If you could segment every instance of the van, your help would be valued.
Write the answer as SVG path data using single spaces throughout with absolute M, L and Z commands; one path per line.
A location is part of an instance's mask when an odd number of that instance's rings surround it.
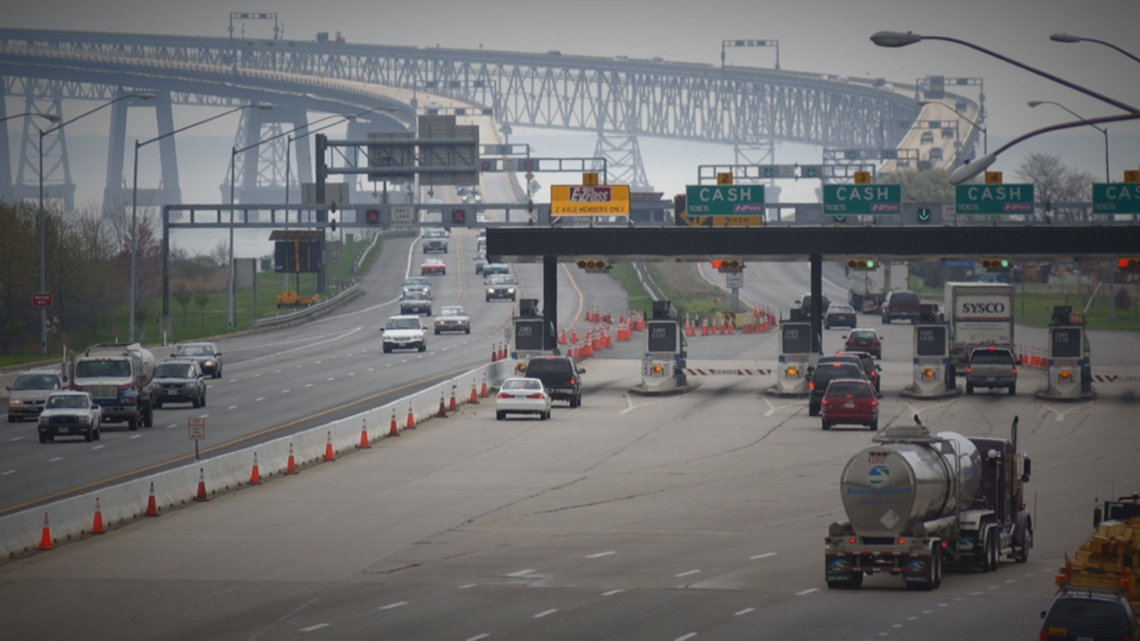
M 909 320 L 913 325 L 919 321 L 920 315 L 921 299 L 916 293 L 909 291 L 892 291 L 887 294 L 881 308 L 882 320 L 883 324 L 890 324 L 893 320 L 900 319 Z

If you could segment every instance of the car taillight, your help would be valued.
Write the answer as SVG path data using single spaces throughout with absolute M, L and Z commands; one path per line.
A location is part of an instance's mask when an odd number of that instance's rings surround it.
M 543 399 L 544 395 L 541 393 L 537 393 L 533 394 L 530 394 L 526 396 L 526 398 L 531 399 Z
M 809 390 L 814 390 L 815 386 L 814 382 L 809 382 Z
M 821 403 L 823 405 L 827 405 L 828 403 L 828 399 L 826 398 L 824 398 Z
M 898 545 L 905 545 L 906 543 L 906 539 L 904 538 L 899 538 L 897 542 L 898 542 Z
M 848 540 L 850 544 L 855 544 L 856 542 L 856 538 L 854 537 L 852 537 Z
M 1018 368 L 1014 367 L 1010 369 L 1012 374 L 1017 374 L 1017 369 Z
M 573 377 L 571 377 L 570 381 L 570 385 L 572 386 L 577 384 L 576 379 Z
M 1043 627 L 1040 633 L 1039 637 L 1039 641 L 1049 641 L 1049 634 L 1047 628 Z
M 879 345 L 880 343 L 879 339 L 873 339 L 871 342 L 872 345 Z
M 972 369 L 970 366 L 967 366 L 966 369 L 966 373 L 970 373 Z
M 498 399 L 502 399 L 513 398 L 513 396 L 509 394 L 503 393 L 499 393 L 497 396 Z
M 872 400 L 870 404 L 871 404 L 871 407 L 873 407 L 877 406 L 877 402 L 876 400 Z

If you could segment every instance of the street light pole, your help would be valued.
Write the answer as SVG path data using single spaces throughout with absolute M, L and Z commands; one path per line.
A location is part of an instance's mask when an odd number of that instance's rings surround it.
M 1027 103 L 1029 107 L 1034 108 L 1040 105 L 1047 104 L 1056 106 L 1060 108 L 1079 119 L 1098 131 L 1102 133 L 1105 139 L 1105 161 L 1106 183 L 1112 182 L 1111 177 L 1109 159 L 1109 145 L 1108 132 L 1106 127 L 1100 127 L 1090 122 L 1079 114 L 1060 103 L 1053 101 L 1038 101 L 1034 100 Z
M 138 93 L 124 95 L 107 102 L 64 122 L 57 124 L 51 128 L 39 131 L 38 160 L 38 222 L 39 270 L 40 292 L 46 292 L 46 227 L 44 201 L 43 149 L 45 136 L 60 129 L 69 124 L 116 103 L 131 98 L 138 98 L 148 101 L 154 99 L 154 94 L 146 93 Z M 40 307 L 41 342 L 41 355 L 47 355 L 47 307 Z M 42 116 L 54 123 L 60 121 L 59 117 L 39 114 L 32 114 Z
M 950 110 L 983 133 L 983 154 L 988 154 L 988 134 L 987 129 L 980 126 L 977 122 L 972 120 L 964 114 L 963 114 L 953 107 L 943 103 L 935 101 L 920 101 L 919 105 L 932 104 L 937 104 Z
M 1125 50 L 1120 47 L 1108 42 L 1102 40 L 1071 35 L 1066 33 L 1056 33 L 1050 36 L 1051 40 L 1064 43 L 1088 42 L 1092 42 L 1106 46 L 1113 49 L 1135 61 L 1140 63 L 1140 58 Z

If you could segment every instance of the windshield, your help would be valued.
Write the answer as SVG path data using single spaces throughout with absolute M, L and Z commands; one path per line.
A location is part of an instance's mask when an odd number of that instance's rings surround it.
M 978 351 L 974 352 L 971 359 L 971 363 L 977 365 L 1011 365 L 1013 362 L 1012 354 L 1005 350 L 987 350 L 983 351 Z
M 1086 599 L 1059 599 L 1052 607 L 1045 622 L 1046 626 L 1064 627 L 1086 630 L 1125 630 L 1125 625 L 1122 609 L 1119 605 L 1106 601 Z
M 507 276 L 493 276 L 488 279 L 487 284 L 492 285 L 514 285 L 515 283 L 514 278 Z
M 872 340 L 876 338 L 876 333 L 873 331 L 868 330 L 864 331 L 851 331 L 850 338 L 857 341 L 868 341 Z
M 202 346 L 183 346 L 185 347 L 180 347 L 177 353 L 178 356 L 209 356 L 213 354 L 212 350 L 210 348 Z
M 417 286 L 428 286 L 428 281 L 424 278 L 409 278 L 404 282 L 404 287 Z
M 462 316 L 466 315 L 465 311 L 461 308 L 453 307 L 446 307 L 442 308 L 439 315 L 443 317 L 447 317 Z
M 26 390 L 51 390 L 60 389 L 60 382 L 58 377 L 54 375 L 25 374 L 18 376 L 12 387 L 13 391 Z
M 68 409 L 78 408 L 82 409 L 87 407 L 87 400 L 84 396 L 78 395 L 71 394 L 67 395 L 50 396 L 45 406 L 49 409 L 59 409 L 63 408 Z
M 424 301 L 428 300 L 428 299 L 425 293 L 420 291 L 410 291 L 404 295 L 404 301 L 413 300 L 417 300 Z
M 540 380 L 536 379 L 514 378 L 512 379 L 508 379 L 502 384 L 501 389 L 506 390 L 532 389 L 537 390 L 542 389 L 542 384 Z
M 836 313 L 834 314 L 843 313 L 853 313 L 854 310 L 848 306 L 833 305 L 829 307 L 829 313 Z
M 192 366 L 188 364 L 176 363 L 160 364 L 155 373 L 155 378 L 187 378 L 192 376 Z
M 124 360 L 81 360 L 76 365 L 75 377 L 80 378 L 107 377 L 131 377 L 131 371 L 130 363 Z
M 390 330 L 399 329 L 419 329 L 421 328 L 419 320 L 414 318 L 410 318 L 406 319 L 390 319 L 387 324 L 386 329 Z

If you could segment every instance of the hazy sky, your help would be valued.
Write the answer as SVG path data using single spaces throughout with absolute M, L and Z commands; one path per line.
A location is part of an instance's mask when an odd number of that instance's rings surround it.
M 929 74 L 984 77 L 992 134 L 1009 136 L 1061 120 L 1065 113 L 1053 107 L 1027 108 L 1026 100 L 1056 100 L 1086 116 L 1115 112 L 1113 107 L 961 46 L 927 41 L 902 49 L 881 49 L 867 39 L 876 30 L 888 29 L 957 37 L 992 49 L 1133 104 L 1140 105 L 1140 64 L 1096 43 L 1061 44 L 1049 41 L 1049 34 L 1062 31 L 1112 42 L 1140 55 L 1140 0 L 798 0 L 758 1 L 735 0 L 491 0 L 463 2 L 455 0 L 261 0 L 40 0 L 5 4 L 3 26 L 226 36 L 229 11 L 277 12 L 288 39 L 311 40 L 317 31 L 341 31 L 350 42 L 486 48 L 531 51 L 561 50 L 565 54 L 659 56 L 669 60 L 718 63 L 722 38 L 779 39 L 782 68 L 910 82 Z M 775 53 L 769 49 L 731 49 L 729 63 L 772 67 Z M 262 23 L 248 23 L 248 36 L 271 37 L 271 28 Z M 1115 125 L 1112 130 L 1140 132 L 1140 124 Z

